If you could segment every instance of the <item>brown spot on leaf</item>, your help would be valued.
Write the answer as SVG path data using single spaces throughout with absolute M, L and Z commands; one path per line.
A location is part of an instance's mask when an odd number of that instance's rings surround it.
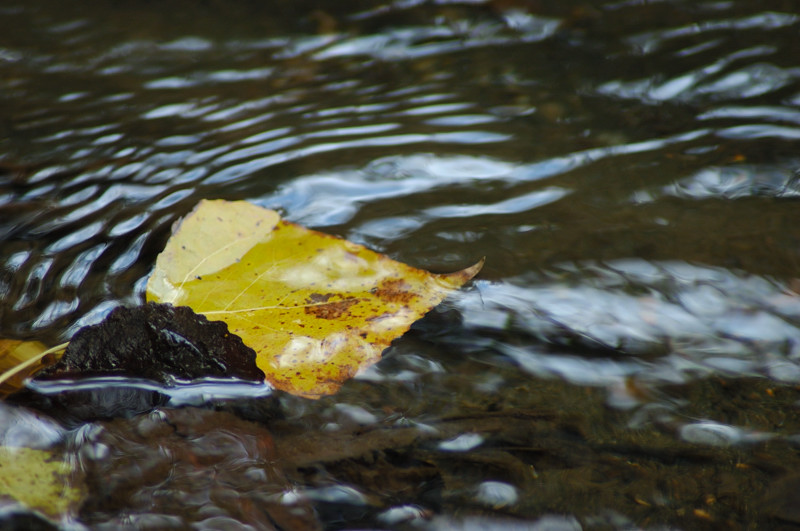
M 305 313 L 321 319 L 339 319 L 349 311 L 350 307 L 357 303 L 361 299 L 355 298 L 347 299 L 330 302 L 324 302 L 307 306 L 304 309 Z
M 402 279 L 396 278 L 390 278 L 381 282 L 380 285 L 372 290 L 375 295 L 383 301 L 397 303 L 404 305 L 408 305 L 417 295 L 409 290 L 410 288 L 409 284 Z

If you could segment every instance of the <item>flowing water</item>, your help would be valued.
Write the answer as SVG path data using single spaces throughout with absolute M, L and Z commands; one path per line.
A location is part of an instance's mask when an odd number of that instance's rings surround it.
M 259 528 L 524 529 L 728 529 L 800 525 L 800 295 L 800 9 L 791 1 L 631 1 L 420 0 L 329 2 L 66 2 L 10 0 L 0 9 L 0 336 L 60 343 L 120 305 L 141 304 L 146 279 L 175 222 L 203 198 L 244 199 L 279 211 L 289 220 L 348 238 L 418 267 L 448 272 L 488 258 L 481 276 L 395 342 L 378 364 L 323 401 L 256 396 L 199 407 L 165 407 L 132 418 L 61 425 L 22 407 L 3 405 L 5 444 L 57 445 L 86 477 L 92 496 L 64 527 Z

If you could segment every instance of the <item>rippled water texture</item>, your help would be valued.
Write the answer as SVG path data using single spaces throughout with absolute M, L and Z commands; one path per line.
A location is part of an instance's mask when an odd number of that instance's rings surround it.
M 439 271 L 454 270 L 488 257 L 482 277 L 387 351 L 387 359 L 331 398 L 311 404 L 288 398 L 283 405 L 288 419 L 308 429 L 423 424 L 475 411 L 550 410 L 563 438 L 521 431 L 500 437 L 488 427 L 460 435 L 439 426 L 443 438 L 409 459 L 438 466 L 440 498 L 369 491 L 362 477 L 331 465 L 323 476 L 288 476 L 330 527 L 373 521 L 389 527 L 422 520 L 434 528 L 485 526 L 504 516 L 561 528 L 663 524 L 685 527 L 800 521 L 794 499 L 781 499 L 782 485 L 796 483 L 800 370 L 800 148 L 800 12 L 794 2 L 560 1 L 235 2 L 86 3 L 11 0 L 0 12 L 0 336 L 61 342 L 83 325 L 98 322 L 116 305 L 141 303 L 146 278 L 175 221 L 203 198 L 245 199 L 281 211 L 288 219 L 366 244 L 401 261 Z M 72 443 L 87 453 L 94 441 L 125 439 L 136 426 L 89 427 Z M 502 475 L 489 465 L 488 447 L 515 454 L 508 470 L 531 466 L 539 476 Z M 86 463 L 87 474 L 136 474 L 95 453 Z M 643 456 L 640 471 L 653 481 L 627 483 L 613 475 Z M 119 523 L 113 504 L 93 508 L 86 521 Z M 320 508 L 332 504 L 369 509 L 335 518 Z M 671 474 L 696 478 L 683 494 L 671 486 Z M 220 518 L 247 520 L 247 513 L 220 503 Z M 459 474 L 482 463 L 488 467 L 473 476 Z M 570 470 L 594 484 L 571 483 Z M 256 447 L 246 459 L 265 459 Z M 254 489 L 251 475 L 239 488 Z

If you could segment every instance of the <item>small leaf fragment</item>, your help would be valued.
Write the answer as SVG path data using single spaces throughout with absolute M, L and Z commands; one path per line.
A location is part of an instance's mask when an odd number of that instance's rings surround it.
M 0 396 L 5 396 L 23 387 L 25 379 L 46 364 L 40 361 L 42 356 L 49 348 L 39 341 L 27 341 L 8 339 L 0 339 Z
M 40 512 L 52 520 L 56 520 L 76 510 L 78 504 L 84 495 L 80 486 L 72 485 L 70 480 L 71 470 L 69 463 L 57 459 L 50 451 L 21 447 L 0 446 L 0 495 L 10 497 L 26 507 Z
M 410 325 L 479 272 L 484 261 L 452 274 L 438 275 L 406 265 L 354 243 L 281 220 L 277 213 L 241 201 L 203 200 L 180 224 L 157 259 L 155 269 L 147 284 L 147 300 L 188 306 L 211 319 L 221 319 L 257 353 L 257 363 L 275 387 L 294 394 L 314 398 L 336 392 L 344 381 L 380 359 L 381 353 L 392 340 L 406 332 Z

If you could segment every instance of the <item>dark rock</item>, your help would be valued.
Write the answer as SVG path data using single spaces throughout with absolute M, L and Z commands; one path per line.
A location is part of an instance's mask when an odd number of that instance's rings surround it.
M 255 363 L 256 354 L 237 336 L 228 332 L 226 323 L 208 320 L 187 307 L 176 307 L 166 304 L 149 303 L 138 307 L 116 309 L 101 323 L 80 329 L 74 336 L 62 358 L 55 364 L 38 373 L 31 385 L 8 397 L 8 401 L 45 412 L 66 426 L 75 427 L 86 421 L 133 416 L 170 403 L 171 392 L 178 392 L 182 384 L 208 377 L 261 384 L 265 376 Z M 223 399 L 217 407 L 231 407 Z M 264 419 L 275 416 L 263 414 Z
M 123 376 L 148 379 L 168 385 L 178 380 L 192 380 L 205 377 L 226 377 L 263 382 L 264 374 L 255 364 L 256 353 L 244 344 L 239 337 L 229 332 L 224 322 L 210 321 L 204 316 L 194 313 L 189 307 L 177 307 L 167 304 L 148 303 L 141 306 L 115 309 L 99 324 L 82 328 L 74 336 L 60 361 L 39 373 L 35 379 L 57 379 L 96 376 Z

